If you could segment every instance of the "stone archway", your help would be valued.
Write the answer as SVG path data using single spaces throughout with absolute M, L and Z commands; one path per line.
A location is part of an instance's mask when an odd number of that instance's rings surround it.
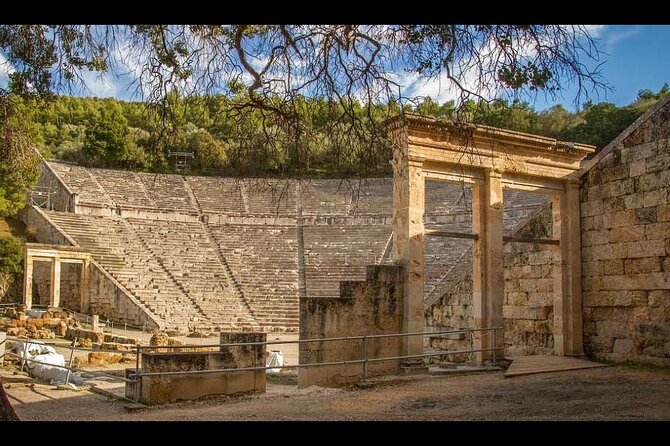
M 545 243 L 554 245 L 554 350 L 557 355 L 583 355 L 582 339 L 579 180 L 580 161 L 595 150 L 594 146 L 561 142 L 555 139 L 483 126 L 463 126 L 413 114 L 406 114 L 387 121 L 387 128 L 394 142 L 393 168 L 394 172 L 393 209 L 394 259 L 405 266 L 403 332 L 424 332 L 424 248 L 426 232 L 423 223 L 426 179 L 472 184 L 473 230 L 471 234 L 448 234 L 453 236 L 473 239 L 473 288 L 474 328 L 503 327 L 502 311 L 504 292 L 503 267 L 503 187 L 552 196 L 553 238 L 548 240 L 513 240 L 531 243 Z M 503 346 L 503 334 L 500 330 L 495 341 L 489 336 L 476 335 L 474 348 L 483 351 L 477 355 L 477 361 L 483 362 L 491 358 L 493 344 Z M 404 337 L 402 355 L 420 355 L 424 348 L 420 337 Z

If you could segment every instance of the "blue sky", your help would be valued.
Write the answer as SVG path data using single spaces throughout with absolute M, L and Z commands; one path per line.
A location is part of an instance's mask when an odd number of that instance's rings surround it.
M 620 106 L 630 104 L 637 96 L 638 90 L 649 89 L 656 92 L 666 83 L 670 84 L 670 25 L 646 25 L 642 26 L 620 25 L 610 25 L 597 28 L 591 31 L 597 36 L 603 55 L 604 64 L 601 69 L 604 77 L 614 90 L 610 92 L 601 92 L 600 95 L 590 93 L 594 102 L 608 101 Z M 565 107 L 571 110 L 575 109 L 574 98 L 577 91 L 573 88 L 563 93 L 563 98 L 558 100 Z M 534 103 L 537 109 L 545 108 L 545 100 L 539 100 Z
M 613 89 L 612 91 L 589 92 L 590 98 L 595 102 L 605 101 L 614 103 L 619 106 L 627 105 L 635 99 L 639 90 L 648 88 L 656 93 L 666 82 L 670 83 L 670 25 L 588 25 L 590 32 L 596 38 L 603 53 L 601 57 L 603 62 L 602 73 L 605 79 Z M 114 97 L 130 100 L 131 95 L 127 87 L 133 75 L 127 75 L 119 78 L 110 76 L 101 77 L 94 73 L 83 74 L 89 90 L 83 96 Z M 451 99 L 454 94 L 439 81 L 430 82 L 402 75 L 401 82 L 405 87 L 403 93 L 410 96 L 430 96 L 439 102 Z M 575 99 L 576 91 L 574 87 L 566 90 L 555 99 L 546 99 L 542 93 L 529 101 L 538 111 L 560 102 L 568 110 L 576 110 Z M 0 52 L 0 86 L 6 85 L 8 65 Z M 133 66 L 127 71 L 134 72 Z

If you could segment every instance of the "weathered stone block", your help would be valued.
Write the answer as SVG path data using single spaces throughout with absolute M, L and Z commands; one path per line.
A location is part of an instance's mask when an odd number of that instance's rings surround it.
M 580 204 L 580 211 L 582 217 L 590 217 L 595 215 L 599 215 L 603 213 L 603 201 L 601 198 L 596 200 L 584 202 Z
M 666 204 L 667 205 L 662 205 L 657 207 L 657 221 L 662 222 L 666 222 L 670 221 L 670 205 Z
M 645 225 L 644 228 L 645 238 L 648 240 L 654 240 L 660 242 L 667 238 L 670 238 L 670 222 L 661 222 L 659 223 L 654 223 Z
M 584 217 L 583 214 L 581 220 L 582 234 L 586 231 L 590 231 L 594 229 L 594 218 L 592 217 Z
M 657 207 L 642 207 L 644 208 L 635 209 L 635 224 L 641 225 L 646 224 L 655 223 L 657 220 Z
M 645 257 L 641 258 L 633 258 L 624 260 L 625 270 L 626 275 L 634 275 L 642 273 L 646 273 L 655 272 L 661 271 L 662 265 L 662 257 Z
M 630 177 L 636 177 L 644 174 L 646 169 L 646 164 L 644 159 L 643 159 L 636 161 L 632 162 L 629 164 L 630 168 Z
M 582 285 L 583 291 L 597 291 L 602 289 L 602 276 L 589 276 L 582 278 Z
M 635 215 L 635 211 L 631 210 L 627 210 L 623 211 L 615 211 L 603 213 L 603 228 L 611 228 L 625 226 L 630 226 L 636 223 Z
M 527 304 L 528 300 L 528 293 L 524 292 L 505 292 L 505 300 L 507 305 L 512 305 L 514 306 Z
M 614 228 L 609 231 L 608 237 L 608 241 L 612 243 L 619 243 L 623 242 L 636 241 L 644 239 L 645 230 L 643 226 L 629 226 Z
M 627 243 L 627 257 L 632 258 L 640 257 L 661 256 L 665 255 L 665 246 L 657 241 L 655 240 L 640 240 L 642 241 L 630 242 Z
M 649 293 L 649 306 L 654 307 L 670 307 L 670 290 L 650 290 Z
M 532 292 L 528 294 L 528 305 L 531 306 L 541 307 L 544 306 L 552 306 L 554 297 L 552 292 Z
M 582 272 L 583 276 L 590 276 L 603 275 L 603 265 L 602 261 L 582 261 Z
M 668 200 L 667 199 L 668 196 L 667 189 L 663 188 L 664 189 L 658 189 L 653 191 L 645 192 L 644 191 L 643 204 L 644 207 L 649 207 L 666 204 Z
M 517 306 L 503 306 L 503 317 L 510 319 L 522 319 L 535 320 L 546 319 L 552 311 L 552 307 L 547 306 L 541 307 Z
M 606 229 L 601 230 L 595 230 L 582 233 L 582 246 L 588 246 L 601 245 L 615 240 L 610 240 L 609 237 L 610 231 Z
M 603 211 L 605 212 L 618 211 L 622 211 L 626 209 L 625 204 L 625 196 L 617 196 L 613 197 L 607 197 L 603 198 Z
M 603 260 L 601 261 L 603 268 L 603 275 L 618 275 L 624 273 L 624 261 L 621 259 L 610 259 L 608 260 Z
M 642 290 L 665 289 L 670 288 L 670 277 L 664 273 L 657 272 L 659 273 L 647 273 L 630 276 L 624 275 L 610 276 L 602 282 L 602 289 L 609 290 Z
M 618 321 L 598 321 L 597 324 L 597 331 L 599 336 L 618 338 L 628 337 L 632 334 L 630 329 L 627 323 Z
M 670 153 L 659 153 L 658 155 L 646 159 L 646 173 L 651 173 L 655 172 L 664 171 L 670 169 Z
M 628 164 L 618 164 L 610 167 L 604 168 L 601 172 L 602 182 L 605 183 L 612 182 L 618 180 L 625 179 L 629 178 L 630 168 Z
M 640 192 L 624 196 L 624 202 L 626 210 L 637 209 L 643 207 L 644 192 Z
M 645 192 L 655 190 L 664 187 L 662 182 L 661 177 L 658 173 L 649 173 L 640 176 L 635 179 L 636 183 L 636 192 Z

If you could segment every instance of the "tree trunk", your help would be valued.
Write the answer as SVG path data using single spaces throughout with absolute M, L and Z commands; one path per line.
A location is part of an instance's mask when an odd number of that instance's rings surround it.
M 0 421 L 20 421 L 9 401 L 1 381 L 0 379 Z

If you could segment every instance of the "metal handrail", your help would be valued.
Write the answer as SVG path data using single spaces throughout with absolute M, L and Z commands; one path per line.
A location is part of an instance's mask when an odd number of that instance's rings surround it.
M 11 352 L 6 352 L 23 360 L 22 365 L 27 361 L 52 366 L 73 372 L 80 371 L 96 376 L 105 376 L 127 382 L 136 382 L 141 376 L 169 376 L 195 374 L 203 374 L 225 372 L 256 371 L 279 368 L 275 365 L 217 369 L 162 372 L 143 372 L 139 371 L 140 354 L 142 350 L 226 347 L 259 346 L 265 345 L 296 344 L 353 340 L 362 340 L 361 351 L 361 359 L 300 364 L 283 365 L 279 367 L 289 369 L 338 365 L 363 364 L 363 379 L 366 380 L 368 375 L 367 367 L 368 363 L 404 359 L 408 359 L 469 353 L 496 351 L 502 349 L 496 346 L 496 331 L 503 327 L 491 327 L 493 328 L 465 329 L 423 332 L 397 333 L 365 335 L 279 341 L 268 341 L 199 345 L 161 346 L 148 346 L 136 345 L 129 351 L 94 349 L 75 347 L 75 342 L 71 343 L 69 347 L 61 346 L 70 349 L 70 366 L 59 366 L 25 358 Z M 367 358 L 367 343 L 369 339 L 417 336 L 430 337 L 462 333 L 487 332 L 493 332 L 492 348 L 459 350 L 451 351 L 447 350 L 427 352 L 415 355 L 406 355 L 371 358 Z M 134 353 L 136 355 L 135 372 L 129 373 L 127 379 L 99 372 L 71 368 L 73 350 L 117 353 L 124 354 Z M 7 337 L 8 340 L 24 342 L 28 343 L 35 340 Z M 494 353 L 493 358 L 494 367 L 496 358 Z M 40 342 L 46 345 L 56 345 Z
M 495 332 L 502 327 L 493 327 L 491 328 L 465 329 L 425 332 L 398 333 L 350 336 L 326 338 L 290 340 L 284 341 L 267 341 L 232 343 L 201 345 L 195 346 L 191 345 L 171 346 L 137 346 L 137 355 L 143 350 L 164 349 L 178 349 L 200 347 L 231 347 L 252 346 L 322 342 L 353 340 L 359 340 L 363 341 L 361 348 L 361 359 L 302 364 L 283 365 L 279 367 L 275 365 L 237 368 L 230 368 L 201 370 L 162 372 L 141 372 L 136 366 L 136 373 L 129 373 L 129 378 L 136 379 L 142 376 L 168 376 L 194 374 L 202 374 L 222 372 L 249 371 L 255 371 L 279 368 L 303 368 L 336 365 L 363 364 L 364 380 L 367 379 L 367 363 L 387 361 L 401 359 L 410 359 L 437 356 L 444 356 L 456 354 L 496 351 L 502 348 L 496 347 Z M 422 336 L 422 337 L 451 334 L 482 332 L 494 332 L 492 348 L 459 350 L 453 351 L 448 350 L 411 355 L 393 356 L 378 358 L 367 358 L 367 339 L 376 338 Z M 495 355 L 493 355 L 493 364 L 495 367 Z

